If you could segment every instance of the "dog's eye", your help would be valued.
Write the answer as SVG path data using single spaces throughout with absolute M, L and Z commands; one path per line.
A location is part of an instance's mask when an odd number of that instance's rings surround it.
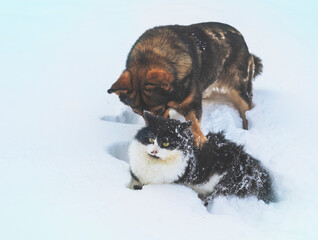
M 148 95 L 152 94 L 155 87 L 156 86 L 150 85 L 146 85 L 146 87 L 145 85 L 143 89 L 146 95 L 147 93 Z
M 146 88 L 145 87 L 144 91 L 149 94 L 153 93 L 152 92 L 152 89 Z
M 153 138 L 149 138 L 148 140 L 150 143 L 154 143 L 154 139 Z
M 164 83 L 160 86 L 165 90 L 169 90 L 170 89 L 170 85 L 168 83 Z

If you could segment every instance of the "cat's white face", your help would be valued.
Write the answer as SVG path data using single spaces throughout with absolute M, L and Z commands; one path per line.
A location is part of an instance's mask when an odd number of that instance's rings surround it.
M 175 151 L 163 148 L 160 147 L 157 141 L 157 139 L 152 139 L 150 144 L 146 145 L 146 150 L 149 155 L 155 158 L 156 158 L 164 160 L 168 158 L 171 154 L 175 154 Z M 163 143 L 168 146 L 169 145 L 168 141 L 167 143 Z
M 151 184 L 171 183 L 177 180 L 184 172 L 186 168 L 188 159 L 187 157 L 183 155 L 182 151 L 175 149 L 171 150 L 162 148 L 158 145 L 157 141 L 154 139 L 153 143 L 143 144 L 137 140 L 133 140 L 129 148 L 130 167 L 132 171 L 138 178 L 142 184 Z

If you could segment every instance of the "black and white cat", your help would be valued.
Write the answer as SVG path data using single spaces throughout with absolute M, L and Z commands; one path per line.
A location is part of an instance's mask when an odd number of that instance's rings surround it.
M 130 186 L 133 189 L 141 189 L 143 185 L 152 184 L 175 183 L 183 184 L 188 186 L 198 193 L 199 197 L 206 202 L 218 196 L 234 195 L 240 197 L 255 196 L 259 199 L 267 203 L 271 202 L 275 200 L 272 181 L 269 174 L 262 166 L 260 162 L 245 152 L 243 146 L 239 145 L 226 139 L 222 132 L 217 134 L 211 133 L 207 134 L 208 142 L 200 149 L 196 148 L 193 143 L 193 137 L 190 128 L 192 122 L 181 122 L 177 120 L 158 117 L 146 111 L 145 116 L 147 122 L 147 126 L 138 131 L 129 148 L 129 154 L 132 179 Z

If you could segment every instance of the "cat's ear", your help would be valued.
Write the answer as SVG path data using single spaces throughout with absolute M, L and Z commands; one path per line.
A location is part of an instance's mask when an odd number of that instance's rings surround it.
M 192 123 L 192 121 L 188 121 L 186 122 L 182 122 L 179 126 L 179 130 L 182 131 L 183 131 L 191 127 Z
M 151 113 L 148 111 L 144 111 L 143 114 L 147 124 L 148 125 L 154 121 L 156 120 L 156 116 Z

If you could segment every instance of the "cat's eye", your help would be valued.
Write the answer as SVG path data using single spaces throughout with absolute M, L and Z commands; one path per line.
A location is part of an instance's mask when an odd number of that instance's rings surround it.
M 154 143 L 154 139 L 153 138 L 149 138 L 148 140 L 150 143 Z
M 169 146 L 169 142 L 164 142 L 163 145 L 164 147 L 168 147 Z

